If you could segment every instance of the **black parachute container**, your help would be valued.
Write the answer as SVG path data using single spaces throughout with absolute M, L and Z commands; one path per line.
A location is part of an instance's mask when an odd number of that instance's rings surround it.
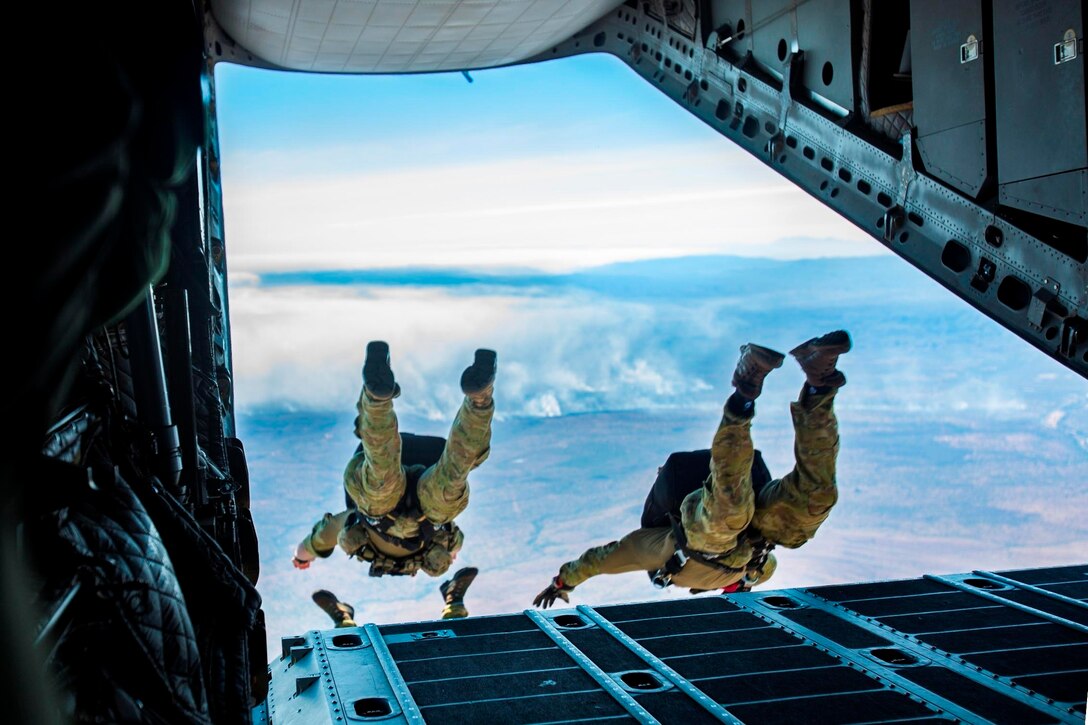
M 695 451 L 672 453 L 661 467 L 645 502 L 641 522 L 642 528 L 670 527 L 670 515 L 679 519 L 681 504 L 686 496 L 709 479 L 711 455 L 709 448 Z M 772 478 L 759 450 L 754 450 L 751 474 L 753 487 L 757 495 Z

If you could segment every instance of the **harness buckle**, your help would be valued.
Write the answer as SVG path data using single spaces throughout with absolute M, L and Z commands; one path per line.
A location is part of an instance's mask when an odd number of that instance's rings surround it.
M 650 579 L 654 587 L 660 589 L 665 589 L 671 586 L 671 576 L 662 569 L 660 569 L 655 572 L 650 573 Z

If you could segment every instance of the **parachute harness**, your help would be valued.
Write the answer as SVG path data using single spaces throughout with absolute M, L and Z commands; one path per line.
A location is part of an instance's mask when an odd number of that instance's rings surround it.
M 711 555 L 689 548 L 686 535 L 680 522 L 670 513 L 669 520 L 676 544 L 676 549 L 665 565 L 655 571 L 648 572 L 649 577 L 654 586 L 662 589 L 672 585 L 672 578 L 681 571 L 688 561 L 693 559 L 705 565 L 730 575 L 751 572 L 762 574 L 763 568 L 771 551 L 775 548 L 775 544 L 771 542 L 752 526 L 745 529 L 738 538 L 738 544 L 734 548 L 716 555 Z M 732 567 L 722 563 L 720 559 L 733 553 L 743 543 L 747 543 L 753 550 L 753 556 L 744 567 Z M 736 591 L 744 591 L 751 587 L 743 583 Z M 693 594 L 705 590 L 692 590 Z

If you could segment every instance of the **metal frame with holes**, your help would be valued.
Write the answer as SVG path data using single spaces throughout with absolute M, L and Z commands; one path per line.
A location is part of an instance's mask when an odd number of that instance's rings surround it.
M 740 721 L 721 705 L 712 699 L 653 654 L 588 605 L 579 605 L 576 610 L 595 623 L 603 630 L 623 645 L 647 664 L 650 668 L 670 682 L 720 722 L 740 725 Z
M 423 717 L 379 630 L 375 624 L 366 624 L 363 628 L 373 648 L 374 652 L 400 706 L 402 715 L 408 723 L 424 723 Z
M 928 574 L 923 578 L 943 584 L 968 593 L 1032 615 L 1069 628 L 1088 635 L 1088 626 L 1080 624 L 1051 613 L 1008 599 L 961 582 L 948 576 Z
M 982 570 L 974 570 L 972 574 L 1000 583 L 1008 585 L 1021 590 L 1037 594 L 1061 603 L 1088 610 L 1088 602 L 1072 598 L 1052 591 L 991 572 Z
M 781 610 L 762 603 L 762 597 L 757 594 L 723 595 L 736 606 L 783 629 L 802 640 L 807 641 L 851 664 L 883 684 L 892 685 L 940 712 L 968 723 L 983 723 L 987 721 L 960 705 L 909 680 L 890 667 L 882 665 L 875 659 L 840 644 L 784 616 Z M 791 597 L 796 595 L 796 590 L 783 590 L 776 595 Z
M 846 606 L 830 602 L 805 590 L 792 590 L 791 595 L 807 606 L 826 612 L 889 641 L 922 661 L 928 661 L 948 666 L 960 675 L 1065 722 L 1078 722 L 1070 713 L 1039 694 L 1015 684 L 1011 680 L 969 663 L 958 656 L 919 641 L 913 637 L 851 610 Z M 850 616 L 843 616 L 848 610 Z
M 781 174 L 964 300 L 1062 364 L 1088 378 L 1088 340 L 1077 337 L 1077 318 L 1088 319 L 1088 263 L 1081 263 L 914 167 L 911 133 L 905 134 L 896 153 L 886 151 L 851 130 L 852 115 L 827 111 L 820 97 L 799 83 L 804 52 L 790 52 L 780 68 L 765 69 L 744 56 L 735 62 L 717 53 L 717 34 L 703 27 L 706 17 L 698 17 L 693 39 L 673 29 L 668 22 L 648 12 L 643 2 L 637 8 L 625 3 L 578 34 L 530 61 L 595 52 L 611 53 L 672 100 Z M 998 288 L 1010 278 L 1026 287 L 1032 297 L 1017 307 L 998 296 Z M 962 265 L 942 262 L 947 246 L 954 243 L 970 257 Z M 1059 318 L 1047 311 L 1045 301 L 1054 298 L 1068 310 L 1068 317 Z
M 550 618 L 535 610 L 525 610 L 524 614 L 538 627 L 565 653 L 625 709 L 633 717 L 639 722 L 650 724 L 659 722 L 628 693 L 624 690 L 607 674 L 572 643 L 555 627 Z

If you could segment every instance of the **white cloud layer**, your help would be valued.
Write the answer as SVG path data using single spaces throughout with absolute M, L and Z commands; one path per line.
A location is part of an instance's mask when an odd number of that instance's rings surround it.
M 683 145 L 481 161 L 328 176 L 258 174 L 242 155 L 226 173 L 225 198 L 232 270 L 375 268 L 416 264 L 465 267 L 493 266 L 571 269 L 624 260 L 720 253 L 783 258 L 887 254 L 878 243 L 739 149 L 717 138 Z

